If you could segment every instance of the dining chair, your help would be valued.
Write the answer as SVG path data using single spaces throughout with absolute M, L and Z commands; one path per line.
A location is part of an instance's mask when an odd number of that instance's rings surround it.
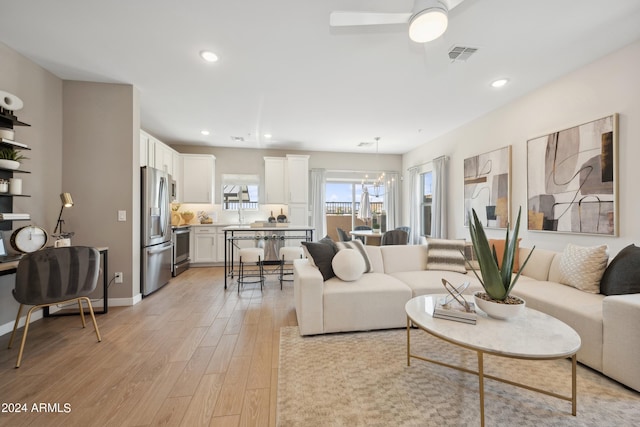
M 394 229 L 387 232 L 383 234 L 381 245 L 406 245 L 408 242 L 408 235 L 406 231 L 402 230 Z
M 407 243 L 408 243 L 410 236 L 411 232 L 411 228 L 408 226 L 399 226 L 394 229 L 398 230 L 402 230 L 406 232 L 407 234 Z
M 352 240 L 349 234 L 341 228 L 337 227 L 337 231 L 340 241 L 348 241 Z
M 83 246 L 69 246 L 71 247 L 48 248 L 26 254 L 19 262 L 17 268 L 13 296 L 20 304 L 13 330 L 7 348 L 11 348 L 20 319 L 21 313 L 24 305 L 32 305 L 27 314 L 23 335 L 17 360 L 16 368 L 20 367 L 31 317 L 33 312 L 38 309 L 55 305 L 77 303 L 83 328 L 86 326 L 82 301 L 86 302 L 93 324 L 97 339 L 100 343 L 101 338 L 91 302 L 88 296 L 95 290 L 99 273 L 100 265 L 99 251 L 95 248 Z

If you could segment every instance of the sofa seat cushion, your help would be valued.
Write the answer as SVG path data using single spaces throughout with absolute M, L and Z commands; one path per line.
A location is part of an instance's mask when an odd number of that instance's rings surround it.
M 336 332 L 396 328 L 406 326 L 406 313 L 404 309 L 406 303 L 412 296 L 411 289 L 399 280 L 390 276 L 379 273 L 367 273 L 355 282 L 344 282 L 335 277 L 324 282 L 323 296 L 324 333 Z
M 421 270 L 417 271 L 397 272 L 390 275 L 398 279 L 407 285 L 411 289 L 413 297 L 429 294 L 443 294 L 447 292 L 442 283 L 443 278 L 456 287 L 468 281 L 470 285 L 464 293 L 470 295 L 476 291 L 482 290 L 482 286 L 473 273 L 467 274 L 461 274 L 456 272 L 448 271 Z
M 580 335 L 582 342 L 581 348 L 578 353 L 578 361 L 598 370 L 602 371 L 603 328 L 603 295 L 585 292 L 556 282 L 524 280 L 518 282 L 512 290 L 512 294 L 524 298 L 528 307 L 548 314 L 564 322 L 573 328 Z

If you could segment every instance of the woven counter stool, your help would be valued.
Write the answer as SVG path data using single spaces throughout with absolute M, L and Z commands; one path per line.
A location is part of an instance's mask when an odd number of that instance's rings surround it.
M 290 281 L 293 279 L 284 279 L 285 274 L 288 275 L 292 275 L 293 271 L 292 270 L 285 273 L 284 267 L 286 262 L 292 263 L 294 259 L 299 259 L 303 258 L 303 250 L 301 246 L 295 247 L 281 247 L 279 251 L 280 265 L 280 272 L 279 279 L 282 290 L 284 280 Z
M 264 256 L 264 249 L 260 248 L 241 248 L 239 251 L 239 263 L 240 265 L 238 279 L 237 278 L 238 286 L 238 294 L 240 291 L 240 287 L 248 283 L 260 283 L 260 288 L 262 291 L 265 279 L 263 266 Z M 255 269 L 253 265 L 253 264 L 255 264 Z

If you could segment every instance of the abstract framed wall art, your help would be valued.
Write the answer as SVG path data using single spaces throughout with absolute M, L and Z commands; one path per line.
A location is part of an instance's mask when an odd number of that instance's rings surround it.
M 464 210 L 465 214 L 464 223 L 468 227 L 468 219 L 472 209 L 476 211 L 479 219 L 487 228 L 507 228 L 510 218 L 510 202 L 511 145 L 493 151 L 468 158 L 464 160 Z
M 527 176 L 528 230 L 541 231 L 618 236 L 617 206 L 617 130 L 618 114 L 613 115 L 527 141 Z

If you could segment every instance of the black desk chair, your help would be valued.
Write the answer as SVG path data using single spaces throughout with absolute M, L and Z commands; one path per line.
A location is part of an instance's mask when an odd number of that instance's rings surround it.
M 411 228 L 407 226 L 400 226 L 395 228 L 397 229 L 395 230 L 402 230 L 406 232 L 407 234 L 407 243 L 410 236 Z
M 77 302 L 79 309 L 83 328 L 86 326 L 82 301 L 86 302 L 91 316 L 98 341 L 102 341 L 89 296 L 96 287 L 100 264 L 100 256 L 98 250 L 94 248 L 81 246 L 69 246 L 71 247 L 49 248 L 27 254 L 20 260 L 17 269 L 13 296 L 20 304 L 13 330 L 7 348 L 11 348 L 20 319 L 23 305 L 34 305 L 28 312 L 16 365 L 16 369 L 20 366 L 32 313 L 37 309 L 54 305 Z

